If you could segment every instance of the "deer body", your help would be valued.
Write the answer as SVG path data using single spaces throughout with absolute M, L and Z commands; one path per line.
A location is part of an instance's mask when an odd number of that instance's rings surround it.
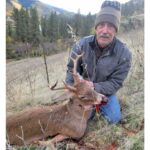
M 23 139 L 26 144 L 30 144 L 35 141 L 40 140 L 42 140 L 49 136 L 54 136 L 58 134 L 62 134 L 72 138 L 77 139 L 81 138 L 84 134 L 87 125 L 87 121 L 91 112 L 91 110 L 85 110 L 78 102 L 71 100 L 70 101 L 63 105 L 53 106 L 42 106 L 36 107 L 18 114 L 7 117 L 7 131 L 8 139 L 10 144 L 18 145 L 22 145 L 24 144 L 22 140 L 18 137 L 22 137 L 22 131 L 23 133 Z
M 73 72 L 74 81 L 75 81 L 74 85 L 68 85 L 64 83 L 65 85 L 65 89 L 66 89 L 71 93 L 72 93 L 70 98 L 69 99 L 66 103 L 57 105 L 49 106 L 42 106 L 31 108 L 29 110 L 21 112 L 15 115 L 8 116 L 6 122 L 7 126 L 7 130 L 8 142 L 11 144 L 18 145 L 29 144 L 33 142 L 38 140 L 42 140 L 49 136 L 62 135 L 63 135 L 68 138 L 78 139 L 82 137 L 84 134 L 87 126 L 87 122 L 91 114 L 93 105 L 95 104 L 99 104 L 103 101 L 107 101 L 107 98 L 103 95 L 96 92 L 85 80 L 81 79 L 79 74 L 75 71 L 77 70 L 75 68 Z M 74 59 L 74 64 L 76 67 L 76 65 L 78 58 L 82 56 L 81 54 L 75 61 Z M 52 87 L 54 88 L 56 85 Z
M 22 112 L 18 114 L 10 116 L 7 119 L 7 132 L 9 143 L 12 144 L 19 145 L 24 144 L 22 140 L 18 138 L 23 136 L 23 140 L 28 144 L 36 140 L 44 138 L 48 135 L 47 134 L 53 135 L 52 131 L 53 132 L 55 132 L 55 128 L 54 130 L 50 130 L 51 132 L 52 133 L 47 133 L 48 128 L 51 128 L 53 124 L 53 122 L 52 121 L 49 125 L 48 122 L 51 121 L 50 119 L 54 118 L 54 113 L 55 112 L 51 113 L 51 107 L 43 106 L 45 107 L 36 107 L 24 112 Z M 55 124 L 55 125 L 57 129 L 57 124 Z M 57 110 L 57 109 L 58 108 L 54 109 Z M 22 130 L 21 128 L 22 126 Z

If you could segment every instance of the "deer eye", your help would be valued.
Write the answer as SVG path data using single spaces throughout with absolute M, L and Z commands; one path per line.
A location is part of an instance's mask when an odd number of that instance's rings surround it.
M 79 96 L 80 99 L 86 99 L 86 97 L 84 96 Z
M 81 101 L 86 101 L 86 103 L 89 99 L 88 100 L 87 96 L 81 96 L 79 97 Z

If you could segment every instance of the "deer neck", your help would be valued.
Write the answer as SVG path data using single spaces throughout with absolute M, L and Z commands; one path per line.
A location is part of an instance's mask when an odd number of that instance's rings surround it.
M 73 116 L 78 119 L 83 119 L 88 120 L 88 119 L 91 114 L 92 110 L 92 106 L 85 106 L 81 103 L 80 102 L 77 98 L 71 98 L 68 104 L 67 105 L 67 109 L 69 113 Z

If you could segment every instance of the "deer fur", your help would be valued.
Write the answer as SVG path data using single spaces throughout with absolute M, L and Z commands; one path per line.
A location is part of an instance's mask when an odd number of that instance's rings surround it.
M 15 145 L 19 145 L 30 144 L 36 141 L 41 140 L 46 140 L 44 139 L 50 136 L 63 135 L 64 137 L 57 141 L 60 141 L 66 138 L 70 138 L 77 139 L 81 138 L 84 134 L 87 126 L 87 122 L 91 114 L 93 105 L 95 104 L 99 104 L 103 101 L 107 101 L 107 98 L 103 95 L 98 93 L 90 86 L 84 81 L 76 71 L 75 69 L 73 71 L 74 82 L 75 81 L 74 85 L 69 85 L 65 83 L 65 89 L 66 89 L 71 93 L 72 93 L 69 99 L 65 103 L 51 106 L 40 106 L 29 108 L 28 110 L 20 112 L 17 114 L 8 116 L 6 120 L 7 139 L 9 143 L 10 144 Z M 74 67 L 75 68 L 77 62 L 77 60 L 82 56 L 78 56 L 76 60 L 74 60 Z M 54 89 L 55 87 L 56 86 L 51 87 Z

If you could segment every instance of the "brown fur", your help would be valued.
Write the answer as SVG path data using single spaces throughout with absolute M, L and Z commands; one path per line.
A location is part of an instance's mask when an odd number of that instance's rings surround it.
M 86 127 L 86 123 L 87 119 L 85 119 L 85 116 L 79 115 L 77 114 L 81 113 L 82 109 L 82 108 L 77 106 L 77 104 L 73 105 L 75 103 L 70 101 L 66 103 L 68 104 L 56 106 L 50 107 L 52 106 L 45 106 L 35 107 L 15 115 L 7 117 L 7 129 L 8 139 L 10 143 L 16 145 L 20 145 L 24 144 L 22 140 L 18 137 L 22 137 L 22 131 L 24 135 L 23 139 L 27 145 L 28 144 L 29 144 L 40 139 L 43 139 L 49 136 L 53 136 L 61 133 L 70 137 L 75 138 L 79 138 L 83 136 Z M 77 115 L 72 115 L 75 113 Z M 78 121 L 78 125 L 76 124 Z M 21 127 L 22 125 L 22 129 L 21 131 Z

